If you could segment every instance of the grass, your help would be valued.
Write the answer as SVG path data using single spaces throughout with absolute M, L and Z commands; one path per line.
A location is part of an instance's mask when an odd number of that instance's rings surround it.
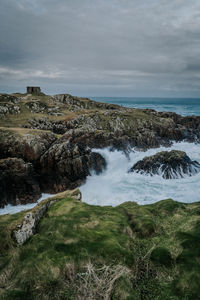
M 121 276 L 112 287 L 112 299 L 198 299 L 199 291 L 199 273 L 200 267 L 199 262 L 200 244 L 199 240 L 200 204 L 182 204 L 169 199 L 151 205 L 141 206 L 131 202 L 127 202 L 117 207 L 107 207 L 93 206 L 77 201 L 72 200 L 67 194 L 60 194 L 60 200 L 50 208 L 39 224 L 37 233 L 23 246 L 17 248 L 11 237 L 11 233 L 14 227 L 21 222 L 25 212 L 13 215 L 0 216 L 0 276 L 3 280 L 3 289 L 0 283 L 0 299 L 77 299 L 77 293 L 76 284 L 83 286 L 81 293 L 85 292 L 84 277 L 80 280 L 77 274 L 83 274 L 88 263 L 92 264 L 93 273 L 106 267 L 111 272 L 120 265 L 126 267 L 129 271 L 125 277 Z M 74 277 L 66 280 L 66 266 L 70 267 L 67 273 L 72 272 Z
M 149 124 L 149 127 L 156 126 L 158 130 L 165 124 L 167 129 L 170 125 L 171 120 L 166 118 L 161 118 L 151 114 L 147 111 L 136 109 L 126 109 L 116 105 L 110 105 L 108 104 L 95 102 L 85 98 L 74 97 L 79 103 L 83 102 L 83 107 L 74 112 L 71 106 L 63 103 L 56 103 L 51 97 L 46 95 L 36 96 L 30 96 L 18 94 L 14 94 L 21 99 L 16 105 L 20 107 L 21 114 L 11 114 L 1 118 L 0 123 L 0 127 L 20 127 L 27 126 L 30 119 L 37 118 L 48 118 L 49 121 L 55 122 L 59 121 L 63 122 L 72 120 L 81 115 L 84 115 L 91 120 L 91 124 L 94 124 L 96 118 L 98 115 L 98 121 L 95 128 L 101 130 L 108 132 L 112 132 L 113 128 L 117 128 L 123 122 L 122 130 L 129 136 L 133 137 L 134 139 L 141 138 L 139 134 L 144 134 L 144 132 L 140 133 L 140 129 Z M 27 105 L 36 102 L 47 109 L 42 112 L 33 114 Z M 59 107 L 59 111 L 64 115 L 59 116 L 53 115 L 49 115 L 46 110 L 53 107 Z M 78 127 L 80 128 L 85 126 L 87 122 L 83 118 L 83 122 L 79 121 Z M 108 108 L 112 106 L 112 110 Z

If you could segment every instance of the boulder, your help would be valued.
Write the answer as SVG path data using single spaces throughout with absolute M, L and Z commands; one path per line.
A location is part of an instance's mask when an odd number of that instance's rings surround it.
M 90 175 L 90 170 L 94 170 L 98 175 L 105 168 L 106 164 L 105 160 L 100 154 L 96 153 L 92 153 L 90 149 L 85 147 L 78 144 L 73 144 L 69 142 L 62 142 L 59 140 L 58 142 L 53 144 L 41 157 L 40 162 L 40 170 L 38 170 L 38 174 L 40 171 L 40 184 L 43 191 L 51 193 L 59 192 L 63 191 L 67 189 L 72 189 L 78 187 L 82 183 L 83 183 L 87 176 Z
M 32 163 L 33 163 L 40 159 L 41 155 L 47 150 L 48 150 L 52 143 L 57 139 L 56 135 L 50 132 L 38 132 L 36 131 L 32 133 L 27 132 L 26 134 L 22 135 L 21 134 L 11 130 L 0 130 L 0 158 L 14 157 L 21 158 Z
M 191 176 L 199 172 L 200 172 L 200 165 L 197 161 L 193 161 L 188 157 L 186 153 L 182 151 L 173 150 L 171 151 L 163 151 L 151 156 L 145 158 L 139 161 L 131 168 L 129 172 L 134 172 L 144 174 L 150 174 L 151 176 L 156 175 L 161 175 L 165 179 L 172 179 L 185 177 L 185 175 Z
M 24 204 L 35 202 L 41 197 L 41 193 L 34 169 L 31 163 L 25 163 L 24 160 L 16 158 L 9 158 L 5 159 L 0 159 L 0 196 L 1 194 L 0 203 L 1 208 L 8 204 L 8 203 L 13 205 Z

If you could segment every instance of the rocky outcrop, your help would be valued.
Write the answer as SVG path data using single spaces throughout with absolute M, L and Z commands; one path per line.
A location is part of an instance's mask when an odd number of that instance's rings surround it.
M 35 163 L 39 160 L 42 154 L 49 149 L 49 148 L 57 139 L 56 135 L 50 132 L 28 132 L 22 135 L 21 135 L 19 129 L 19 133 L 15 131 L 11 130 L 6 130 L 2 129 L 0 132 L 0 158 L 13 157 L 21 158 L 27 161 Z
M 130 170 L 130 172 L 135 172 L 143 174 L 150 174 L 151 176 L 156 175 L 160 175 L 165 179 L 172 179 L 184 177 L 186 175 L 191 176 L 199 172 L 200 172 L 200 165 L 197 161 L 193 161 L 188 157 L 186 153 L 182 151 L 173 150 L 169 152 L 167 151 L 163 151 L 156 154 L 152 156 L 146 157 L 142 160 L 138 161 Z
M 33 118 L 28 121 L 29 124 L 25 126 L 25 128 L 29 128 L 42 130 L 46 130 L 51 131 L 57 134 L 64 134 L 68 129 L 65 121 L 52 121 L 47 118 L 48 117 L 44 117 L 42 118 Z M 50 112 L 49 114 L 51 114 Z
M 0 94 L 0 104 L 3 103 L 13 103 L 15 104 L 19 102 L 19 98 L 16 96 L 8 94 Z
M 0 106 L 6 107 L 5 104 L 20 107 L 21 120 L 18 116 L 15 120 L 14 125 L 18 124 L 22 128 L 6 129 L 0 129 L 0 159 L 13 158 L 22 159 L 25 164 L 31 163 L 35 173 L 36 178 L 42 192 L 59 192 L 69 188 L 78 187 L 93 170 L 98 174 L 104 169 L 106 164 L 104 159 L 98 154 L 91 151 L 92 148 L 101 148 L 108 147 L 128 152 L 130 148 L 134 147 L 144 150 L 157 147 L 161 145 L 168 146 L 172 144 L 172 141 L 200 141 L 200 117 L 183 117 L 174 113 L 164 112 L 158 112 L 149 109 L 143 110 L 127 108 L 93 101 L 87 98 L 79 98 L 67 94 L 53 96 L 12 94 L 14 95 L 0 95 Z M 4 126 L 6 118 L 4 119 L 1 126 Z
M 51 198 L 47 199 L 43 201 L 39 204 L 27 214 L 25 216 L 21 224 L 17 225 L 16 229 L 12 232 L 13 237 L 17 243 L 17 244 L 22 245 L 32 236 L 36 233 L 37 226 L 39 222 L 45 214 L 50 207 L 61 199 L 65 197 L 70 197 L 75 200 L 81 201 L 81 194 L 80 192 L 77 188 L 76 190 L 59 194 Z
M 22 159 L 14 158 L 8 158 L 0 160 L 0 207 L 3 207 L 9 203 L 13 205 L 24 204 L 35 202 L 40 198 L 41 194 L 40 188 L 37 179 L 32 163 L 25 163 Z
M 200 117 L 182 117 L 173 113 L 160 113 L 148 110 L 135 111 L 130 109 L 122 109 L 120 110 L 108 110 L 103 112 L 99 111 L 94 113 L 83 113 L 69 120 L 57 121 L 50 121 L 48 118 L 32 119 L 29 122 L 31 128 L 35 128 L 43 130 L 50 130 L 55 133 L 64 134 L 65 138 L 69 138 L 74 143 L 80 143 L 89 147 L 102 148 L 108 146 L 115 148 L 122 149 L 129 147 L 127 146 L 136 147 L 144 150 L 154 147 L 158 147 L 162 145 L 166 146 L 171 144 L 173 140 L 178 141 L 186 140 L 189 141 L 200 141 Z
M 106 164 L 105 159 L 101 155 L 96 153 L 92 153 L 90 149 L 86 149 L 86 148 L 78 144 L 72 144 L 68 142 L 59 142 L 53 144 L 45 154 L 41 156 L 40 163 L 40 184 L 43 191 L 48 192 L 59 192 L 64 190 L 68 188 L 74 188 L 80 185 L 86 178 L 90 173 L 91 169 L 99 173 L 105 168 Z
M 20 114 L 20 107 L 14 104 L 10 104 L 10 103 L 8 104 L 0 105 L 0 117 L 4 117 L 9 114 Z
M 112 110 L 116 109 L 120 110 L 121 108 L 120 106 L 113 104 L 109 104 L 101 102 L 93 101 L 88 98 L 81 98 L 73 96 L 69 94 L 57 94 L 59 95 L 54 95 L 53 98 L 54 102 L 59 103 L 65 104 L 68 109 L 68 110 L 73 111 L 94 109 L 98 108 L 99 109 L 105 109 Z
M 105 159 L 100 154 L 91 152 L 93 151 L 84 145 L 73 143 L 66 139 L 59 138 L 54 134 L 50 132 L 35 132 L 35 134 L 27 131 L 23 136 L 11 130 L 2 130 L 1 132 L 0 145 L 0 158 L 4 159 L 4 163 L 5 165 L 6 158 L 9 157 L 9 162 L 20 162 L 32 168 L 33 181 L 36 180 L 40 190 L 43 192 L 55 193 L 74 188 L 79 186 L 86 178 L 92 170 L 98 174 L 104 170 L 106 166 Z M 30 189 L 30 198 L 27 197 L 27 185 L 26 180 L 20 180 L 21 190 L 20 197 L 16 195 L 16 190 L 19 190 L 18 182 L 14 181 L 1 204 L 2 207 L 8 203 L 15 205 L 21 203 L 32 202 L 36 201 L 39 197 L 33 197 Z M 4 182 L 6 177 L 6 184 L 9 180 L 14 180 L 16 173 L 21 171 L 17 169 L 15 170 L 11 165 L 8 172 L 4 174 Z M 8 184 L 4 186 L 4 191 L 8 190 Z M 29 173 L 24 175 L 25 177 L 31 175 Z
M 6 94 L 0 94 L 0 118 L 6 117 L 9 114 L 20 114 L 21 112 L 20 108 L 18 104 L 19 103 L 19 99 L 15 96 Z
M 105 159 L 101 156 L 101 154 L 94 152 L 93 151 L 90 155 L 90 159 L 89 168 L 92 170 L 98 175 L 101 173 L 102 173 L 102 171 L 106 169 L 106 163 Z

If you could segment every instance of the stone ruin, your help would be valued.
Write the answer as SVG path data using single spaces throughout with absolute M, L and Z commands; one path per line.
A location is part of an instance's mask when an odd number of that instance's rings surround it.
M 37 94 L 37 95 L 41 94 L 41 90 L 40 87 L 36 87 L 28 86 L 27 89 L 27 93 L 30 94 Z

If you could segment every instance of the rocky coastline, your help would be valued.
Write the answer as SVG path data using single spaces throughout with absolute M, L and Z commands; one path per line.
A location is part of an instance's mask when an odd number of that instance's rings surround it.
M 67 299 L 71 300 L 84 299 L 126 300 L 173 299 L 181 300 L 198 299 L 200 275 L 199 235 L 200 231 L 200 202 L 185 204 L 168 199 L 149 205 L 139 205 L 127 198 L 117 207 L 107 206 L 89 205 L 82 201 L 79 189 L 74 189 L 82 184 L 90 173 L 99 174 L 107 168 L 105 158 L 93 149 L 107 147 L 111 150 L 121 150 L 129 157 L 132 148 L 143 151 L 161 146 L 169 146 L 175 141 L 200 142 L 200 117 L 183 117 L 173 113 L 124 108 L 116 105 L 110 105 L 68 95 L 48 96 L 40 93 L 35 95 L 25 94 L 0 95 L 0 209 L 8 204 L 15 205 L 36 202 L 43 192 L 58 193 L 53 197 L 42 201 L 32 209 L 14 214 L 7 214 L 0 216 L 0 296 L 1 300 L 20 299 Z M 130 171 L 153 175 L 162 175 L 164 179 L 171 179 L 171 174 L 192 176 L 200 168 L 199 163 L 190 159 L 185 152 L 174 150 L 160 152 L 137 161 Z
M 200 117 L 195 116 L 185 117 L 169 112 L 158 112 L 148 109 L 138 109 L 124 108 L 120 106 L 96 102 L 86 98 L 79 98 L 67 94 L 51 96 L 44 95 L 16 94 L 9 95 L 0 94 L 0 111 L 1 115 L 0 126 L 0 161 L 1 179 L 0 188 L 2 195 L 0 207 L 4 207 L 8 203 L 15 205 L 37 201 L 42 193 L 56 193 L 75 188 L 81 185 L 92 170 L 99 174 L 106 168 L 106 161 L 100 154 L 93 152 L 92 148 L 101 148 L 108 147 L 112 150 L 117 149 L 127 153 L 133 147 L 143 151 L 163 145 L 168 146 L 174 141 L 200 142 Z M 10 105 L 17 105 L 18 109 L 10 110 L 3 110 Z

